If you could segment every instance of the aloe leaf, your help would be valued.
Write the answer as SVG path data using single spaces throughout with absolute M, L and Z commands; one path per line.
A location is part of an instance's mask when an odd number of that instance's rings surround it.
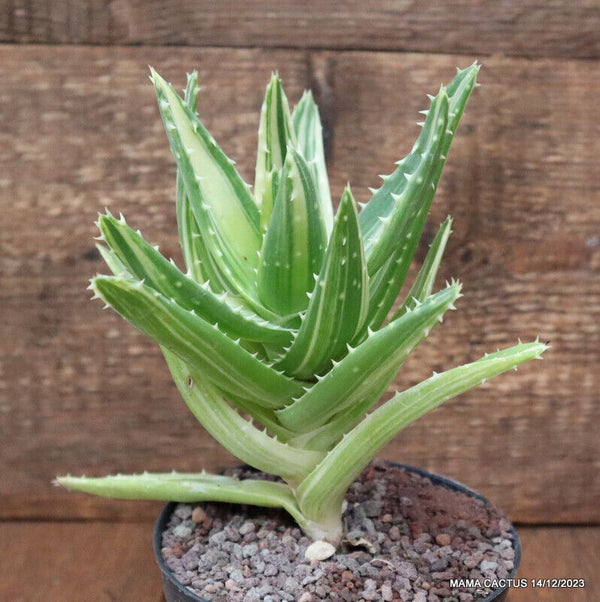
M 122 499 L 140 499 L 185 502 L 220 502 L 236 504 L 244 504 L 284 509 L 293 517 L 304 532 L 314 540 L 328 539 L 337 543 L 342 534 L 339 512 L 331 517 L 329 522 L 316 522 L 308 519 L 298 506 L 291 488 L 284 483 L 255 479 L 240 479 L 207 473 L 147 473 L 127 475 L 120 474 L 101 477 L 84 477 L 62 476 L 56 478 L 54 483 L 67 489 L 85 492 L 100 496 Z
M 209 281 L 212 289 L 217 293 L 236 291 L 236 288 L 232 281 L 225 276 L 209 252 L 205 244 L 186 192 L 182 178 L 178 175 L 176 185 L 176 202 L 178 227 L 184 260 L 189 276 L 197 282 L 202 283 Z
M 278 187 L 278 175 L 283 167 L 287 153 L 288 145 L 295 146 L 296 140 L 287 98 L 285 94 L 278 75 L 273 73 L 267 86 L 261 112 L 258 134 L 258 144 L 255 174 L 254 199 L 260 210 L 261 227 L 265 229 L 269 222 Z
M 224 296 L 226 303 L 232 306 L 236 312 L 238 307 L 241 312 L 275 324 L 281 322 L 281 317 L 268 310 L 258 303 L 250 302 L 237 294 L 235 285 L 221 272 L 219 267 L 207 249 L 202 236 L 199 232 L 196 220 L 186 196 L 184 197 L 178 217 L 180 231 L 186 229 L 194 243 L 186 263 L 188 268 L 187 275 L 195 281 L 205 287 L 209 282 L 210 289 L 216 294 Z
M 199 316 L 212 324 L 218 322 L 222 330 L 232 337 L 284 346 L 291 341 L 291 331 L 282 328 L 266 321 L 231 297 L 227 292 L 217 296 L 212 291 L 208 283 L 201 285 L 184 275 L 174 264 L 163 257 L 156 248 L 146 242 L 140 234 L 129 227 L 123 218 L 119 221 L 110 215 L 101 215 L 97 223 L 104 241 L 108 244 L 131 275 L 175 302 L 185 309 L 195 311 Z
M 385 180 L 383 186 L 376 192 L 361 213 L 361 226 L 363 230 L 369 273 L 374 276 L 371 288 L 371 305 L 369 323 L 372 327 L 378 327 L 389 310 L 402 286 L 418 243 L 435 190 L 432 179 L 441 156 L 441 141 L 447 123 L 448 99 L 445 91 L 441 90 L 434 100 L 422 133 L 409 156 L 397 170 Z M 375 216 L 375 225 L 371 226 L 374 211 L 384 212 Z
M 345 409 L 340 411 L 319 427 L 294 435 L 287 440 L 291 445 L 322 451 L 329 451 L 349 431 L 358 423 L 386 392 L 393 383 L 396 376 L 405 362 L 401 359 L 398 363 L 386 362 L 387 369 L 376 370 L 374 374 L 368 377 L 367 381 L 350 394 L 352 398 Z
M 359 217 L 369 268 L 369 274 L 374 274 L 397 247 L 406 242 L 408 231 L 414 236 L 413 225 L 417 218 L 427 213 L 434 191 L 433 177 L 437 171 L 436 166 L 442 155 L 443 135 L 446 129 L 449 101 L 446 91 L 443 87 L 433 99 L 420 135 L 408 156 L 397 163 L 398 168 L 383 180 L 383 185 L 375 191 L 371 199 L 364 207 Z M 403 236 L 398 238 L 398 227 L 402 228 Z
M 126 267 L 119 259 L 113 250 L 101 244 L 97 244 L 96 247 L 104 261 L 114 275 L 133 279 L 133 276 L 128 271 Z
M 445 136 L 445 145 L 444 147 L 445 155 L 448 151 L 454 134 L 462 117 L 469 98 L 473 90 L 477 85 L 476 80 L 481 66 L 476 62 L 465 69 L 461 69 L 457 68 L 457 74 L 447 86 L 447 91 L 450 101 L 448 128 L 449 132 Z
M 431 245 L 415 281 L 402 305 L 393 316 L 392 321 L 403 315 L 409 310 L 415 307 L 417 303 L 422 302 L 431 294 L 439 267 L 449 238 L 452 232 L 452 218 L 448 217 L 442 224 Z
M 209 279 L 209 275 L 202 270 L 203 259 L 207 254 L 206 250 L 202 253 L 195 242 L 195 238 L 200 238 L 200 232 L 185 191 L 183 180 L 178 172 L 176 180 L 176 212 L 180 244 L 184 261 L 188 274 L 197 282 L 204 282 Z M 229 287 L 219 287 L 219 279 L 214 277 L 210 279 L 215 289 L 220 291 L 229 289 Z
M 176 215 L 181 249 L 186 267 L 190 276 L 199 283 L 208 280 L 208 275 L 203 273 L 201 268 L 202 256 L 194 239 L 199 236 L 199 230 L 191 209 L 181 174 L 178 169 L 176 180 Z M 198 90 L 198 75 L 195 71 L 187 75 L 187 83 L 184 93 L 184 101 L 192 113 L 196 113 Z M 217 291 L 218 281 L 213 283 L 213 287 Z
M 199 90 L 198 81 L 198 72 L 194 70 L 190 73 L 187 74 L 186 88 L 184 90 L 184 100 L 185 104 L 189 107 L 190 111 L 194 113 L 197 111 L 197 102 Z
M 231 393 L 263 406 L 273 408 L 281 407 L 292 397 L 302 391 L 302 383 L 293 381 L 266 365 L 221 331 L 217 325 L 211 325 L 192 311 L 184 308 L 143 283 L 110 276 L 97 276 L 92 283 L 94 293 L 148 336 L 177 355 L 189 364 L 196 367 L 226 394 Z
M 151 78 L 155 86 L 159 108 L 185 190 L 206 248 L 225 278 L 234 284 L 235 291 L 252 302 L 256 302 L 255 273 L 260 245 L 259 214 L 248 187 L 234 168 L 233 163 L 223 152 L 196 116 L 168 83 L 153 70 Z
M 68 489 L 81 491 L 101 496 L 122 499 L 144 499 L 183 502 L 206 502 L 210 501 L 284 508 L 294 516 L 299 514 L 291 489 L 286 484 L 256 479 L 245 479 L 241 480 L 231 477 L 204 473 L 146 473 L 127 475 L 120 474 L 101 477 L 85 477 L 63 476 L 56 478 L 55 483 Z
M 176 184 L 176 212 L 180 243 L 185 263 L 189 276 L 197 282 L 202 283 L 208 280 L 213 291 L 219 293 L 236 290 L 235 285 L 221 271 L 215 260 L 211 255 L 205 244 L 188 197 L 182 175 L 178 169 Z M 197 72 L 192 72 L 188 77 L 184 97 L 184 101 L 192 113 L 196 113 L 198 91 L 197 80 Z
M 379 328 L 386 318 L 398 295 L 408 273 L 418 242 L 418 237 L 411 237 L 404 246 L 397 248 L 387 261 L 371 279 L 370 294 L 370 310 L 367 322 L 371 328 Z M 419 276 L 420 280 L 415 283 L 416 288 L 411 289 L 407 298 L 408 302 L 416 295 L 418 291 L 422 286 L 426 287 L 416 299 L 423 300 L 431 291 L 434 282 L 429 282 L 431 276 L 435 277 L 435 273 L 430 274 L 424 282 L 419 281 L 426 278 L 426 272 L 421 272 Z M 421 231 L 427 215 L 421 214 L 415 224 L 416 228 Z M 430 261 L 434 260 L 436 256 L 430 255 Z M 428 288 L 428 292 L 424 291 Z
M 395 321 L 378 331 L 373 333 L 308 390 L 304 395 L 276 413 L 282 425 L 294 431 L 305 432 L 318 428 L 331 417 L 343 411 L 348 412 L 354 419 L 353 406 L 367 399 L 369 407 L 373 405 L 389 385 L 407 357 L 441 319 L 443 315 L 460 295 L 460 285 L 455 283 L 428 298 L 425 302 Z
M 356 205 L 350 189 L 346 187 L 341 199 L 333 230 L 321 269 L 305 315 L 299 330 L 288 352 L 276 366 L 288 373 L 303 378 L 318 374 L 330 366 L 331 358 L 338 359 L 347 352 L 347 346 L 364 322 L 368 305 L 368 288 L 366 267 L 360 232 L 358 225 Z
M 211 289 L 217 293 L 236 291 L 236 286 L 220 269 L 218 263 L 208 250 L 203 238 L 186 191 L 184 181 L 178 169 L 176 184 L 176 214 L 181 247 L 188 275 L 198 283 L 210 282 Z M 187 85 L 185 90 L 184 101 L 192 112 L 196 113 L 198 91 L 197 80 L 197 71 L 188 75 Z M 261 315 L 266 318 L 266 312 L 257 307 Z
M 258 273 L 258 284 L 260 300 L 266 307 L 282 316 L 293 314 L 306 308 L 308 301 L 307 294 L 314 286 L 314 274 L 320 270 L 327 240 L 325 226 L 321 216 L 313 180 L 305 161 L 293 148 L 289 146 L 268 230 L 265 234 L 261 252 Z
M 325 159 L 323 131 L 318 108 L 310 91 L 305 91 L 299 102 L 295 105 L 292 115 L 292 119 L 297 139 L 297 148 L 306 161 L 313 175 L 317 193 L 317 198 L 321 206 L 321 214 L 325 223 L 328 238 L 333 228 L 333 211 L 328 177 Z
M 249 415 L 257 422 L 261 424 L 274 436 L 280 441 L 286 443 L 290 443 L 298 434 L 282 426 L 279 422 L 273 410 L 259 405 L 245 398 L 229 394 L 226 399 L 242 412 Z M 302 447 L 293 443 L 294 447 Z M 312 449 L 305 446 L 301 446 L 307 449 Z
M 437 144 L 409 177 L 402 194 L 396 197 L 399 211 L 402 216 L 396 228 L 397 247 L 390 249 L 390 255 L 385 261 L 383 266 L 371 277 L 369 317 L 367 321 L 371 328 L 379 328 L 391 309 L 404 283 L 420 239 L 435 190 L 432 180 L 435 175 L 441 155 L 441 145 Z M 433 136 L 432 140 L 441 139 L 445 126 L 446 120 L 439 117 L 436 132 Z
M 323 453 L 293 447 L 281 442 L 255 427 L 252 422 L 245 419 L 225 401 L 219 390 L 206 379 L 204 375 L 193 369 L 167 349 L 162 349 L 176 384 L 184 400 L 196 418 L 216 440 L 240 460 L 262 471 L 277 475 L 291 483 L 297 483 L 316 466 L 323 457 Z
M 316 514 L 327 513 L 327 508 L 338 508 L 346 490 L 369 462 L 400 430 L 442 403 L 468 390 L 490 378 L 512 369 L 525 362 L 539 357 L 548 348 L 543 343 L 520 344 L 502 351 L 488 355 L 476 361 L 434 376 L 403 392 L 398 393 L 387 402 L 371 413 L 353 429 L 329 452 L 324 460 L 303 482 L 296 492 L 302 508 L 309 508 Z
M 459 72 L 446 89 L 442 88 L 433 100 L 429 111 L 425 111 L 427 116 L 421 133 L 409 155 L 398 163 L 398 168 L 390 175 L 385 177 L 383 185 L 375 191 L 372 198 L 364 208 L 359 217 L 365 241 L 365 250 L 368 258 L 369 274 L 374 274 L 385 262 L 394 247 L 394 236 L 397 231 L 397 223 L 405 221 L 410 222 L 415 218 L 415 212 L 420 210 L 423 222 L 440 177 L 451 142 L 471 92 L 475 86 L 479 67 L 475 64 Z M 398 198 L 406 196 L 405 192 L 417 183 L 420 176 L 416 175 L 417 170 L 423 171 L 421 164 L 431 160 L 432 151 L 436 154 L 433 170 L 427 172 L 426 187 L 408 203 Z M 413 230 L 411 236 L 419 239 L 422 229 L 422 224 Z M 439 131 L 440 118 L 445 119 L 446 123 L 440 135 Z
M 395 249 L 381 268 L 370 277 L 369 298 L 369 311 L 365 326 L 375 330 L 380 328 L 384 322 L 399 293 L 410 267 L 410 254 L 406 252 L 407 247 Z M 362 332 L 358 333 L 354 343 L 357 344 L 364 339 L 367 334 L 365 327 Z
M 389 246 L 386 251 L 390 254 L 384 261 L 383 265 L 373 275 L 371 279 L 369 316 L 366 323 L 372 328 L 380 328 L 395 301 L 405 281 L 421 235 L 435 190 L 432 184 L 431 179 L 440 157 L 440 144 L 424 154 L 415 171 L 404 178 L 407 183 L 400 195 L 393 197 L 397 203 L 397 213 L 382 221 L 387 225 L 393 224 L 396 239 L 395 246 Z M 445 127 L 446 120 L 445 116 L 437 118 L 437 126 L 431 140 L 439 140 Z M 445 114 L 447 109 L 442 108 L 441 113 Z

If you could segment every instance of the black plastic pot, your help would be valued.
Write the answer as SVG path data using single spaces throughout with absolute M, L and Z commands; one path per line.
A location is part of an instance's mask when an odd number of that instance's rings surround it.
M 163 588 L 166 602 L 211 602 L 191 592 L 188 588 L 177 581 L 163 560 L 161 552 L 162 544 L 162 533 L 166 530 L 169 518 L 178 504 L 170 501 L 164 508 L 155 523 L 153 541 L 155 556 L 162 574 Z M 433 484 L 442 486 L 448 489 L 466 494 L 479 499 L 487 504 L 491 503 L 487 499 L 460 483 L 439 475 L 414 467 L 390 462 L 391 465 L 396 466 L 430 479 Z M 508 576 L 504 581 L 514 580 L 521 561 L 521 543 L 517 533 L 511 524 L 511 532 L 513 539 L 513 545 L 515 553 L 514 562 L 514 567 Z M 485 597 L 478 600 L 478 602 L 504 602 L 507 598 L 508 584 L 493 591 Z

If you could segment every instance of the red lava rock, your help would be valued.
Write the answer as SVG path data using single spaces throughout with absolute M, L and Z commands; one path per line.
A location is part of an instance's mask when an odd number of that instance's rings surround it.
M 182 544 L 178 542 L 176 542 L 168 548 L 169 550 L 169 556 L 172 556 L 178 559 L 182 557 L 184 553 L 184 549 L 182 548 Z

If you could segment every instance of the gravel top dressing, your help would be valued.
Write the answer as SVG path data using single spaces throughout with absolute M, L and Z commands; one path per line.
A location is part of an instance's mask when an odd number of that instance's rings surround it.
M 381 462 L 373 462 L 349 489 L 344 517 L 346 540 L 337 554 L 325 561 L 308 561 L 304 555 L 310 541 L 284 512 L 248 506 L 208 503 L 198 506 L 179 504 L 163 536 L 163 558 L 178 580 L 192 589 L 196 594 L 213 602 L 314 602 L 318 600 L 347 601 L 422 602 L 453 601 L 466 602 L 484 597 L 490 591 L 480 590 L 476 596 L 465 589 L 450 587 L 450 579 L 506 578 L 513 567 L 514 552 L 509 522 L 498 509 L 474 497 L 433 484 L 427 478 Z M 240 468 L 225 473 L 244 476 Z

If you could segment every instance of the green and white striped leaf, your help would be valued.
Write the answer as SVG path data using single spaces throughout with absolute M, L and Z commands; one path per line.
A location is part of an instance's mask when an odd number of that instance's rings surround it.
M 336 365 L 301 397 L 276 413 L 282 425 L 294 431 L 305 432 L 319 428 L 333 416 L 341 412 L 353 413 L 353 408 L 364 400 L 369 400 L 367 408 L 362 413 L 376 402 L 389 385 L 408 356 L 427 336 L 432 328 L 441 320 L 443 315 L 460 295 L 460 285 L 455 283 L 428 298 L 423 304 L 371 335 Z
M 273 409 L 263 407 L 245 398 L 229 394 L 226 399 L 233 404 L 241 412 L 250 416 L 258 423 L 262 425 L 274 436 L 280 441 L 288 443 L 297 436 L 297 433 L 283 427 L 279 422 Z
M 233 292 L 238 294 L 256 304 L 255 275 L 261 239 L 259 225 L 259 214 L 248 187 L 234 168 L 233 163 L 223 152 L 190 108 L 164 79 L 153 70 L 151 78 L 155 86 L 159 107 L 173 154 L 183 181 L 186 193 L 205 246 L 215 264 L 226 280 L 231 282 L 235 288 Z
M 325 158 L 323 135 L 323 131 L 318 108 L 310 91 L 305 91 L 292 113 L 292 119 L 297 139 L 297 148 L 306 161 L 312 173 L 316 188 L 318 201 L 321 207 L 321 214 L 325 223 L 328 238 L 333 227 L 333 210 Z
M 401 430 L 442 403 L 480 384 L 486 380 L 514 368 L 527 361 L 538 358 L 547 348 L 546 344 L 536 343 L 520 344 L 500 352 L 488 355 L 474 362 L 434 376 L 403 392 L 397 393 L 394 397 L 370 414 L 342 439 L 327 455 L 325 459 L 303 482 L 297 492 L 301 508 L 309 508 L 317 515 L 328 513 L 328 508 L 338 508 L 347 489 L 364 468 L 387 443 Z
M 367 322 L 371 328 L 379 328 L 393 305 L 405 281 L 421 235 L 435 190 L 432 180 L 441 156 L 441 139 L 446 126 L 447 108 L 447 99 L 442 91 L 439 102 L 432 101 L 437 110 L 429 113 L 434 123 L 428 128 L 426 123 L 424 129 L 430 133 L 426 139 L 427 149 L 413 151 L 418 158 L 416 168 L 408 176 L 406 172 L 401 175 L 403 182 L 401 193 L 396 195 L 389 194 L 396 204 L 394 211 L 387 217 L 379 221 L 383 226 L 376 244 L 372 249 L 371 259 L 381 252 L 385 253 L 381 267 L 374 273 L 371 280 L 369 317 Z M 396 179 L 396 174 L 392 174 L 388 181 Z
M 376 368 L 374 373 L 366 378 L 366 382 L 362 382 L 358 388 L 350 393 L 352 400 L 352 404 L 331 417 L 322 426 L 295 435 L 287 440 L 295 446 L 316 450 L 329 451 L 349 431 L 355 426 L 386 392 L 403 366 L 404 360 L 400 359 L 396 362 L 386 362 L 387 370 Z
M 220 328 L 231 337 L 283 346 L 287 345 L 291 340 L 291 331 L 268 322 L 237 301 L 227 293 L 214 294 L 208 283 L 200 285 L 182 273 L 175 264 L 163 257 L 158 250 L 145 241 L 139 232 L 136 232 L 127 225 L 124 219 L 118 220 L 110 215 L 101 215 L 97 223 L 104 240 L 116 254 L 122 264 L 130 275 L 159 292 L 167 298 L 173 300 L 184 309 L 195 311 L 199 316 L 211 324 L 218 323 Z
M 126 267 L 119 259 L 113 250 L 101 244 L 97 244 L 96 247 L 108 267 L 115 276 L 123 277 L 125 279 L 135 279 L 132 274 L 129 273 Z M 90 284 L 89 290 L 93 290 L 93 288 Z
M 290 348 L 281 361 L 275 365 L 281 369 L 300 378 L 309 378 L 324 371 L 331 366 L 331 360 L 341 358 L 347 351 L 347 346 L 364 322 L 368 305 L 368 278 L 358 223 L 356 205 L 350 189 L 346 187 L 341 199 L 333 230 L 321 269 L 305 315 L 299 330 Z
M 203 273 L 201 266 L 202 260 L 207 254 L 205 249 L 200 249 L 195 239 L 200 236 L 198 226 L 192 213 L 181 174 L 178 169 L 176 181 L 176 212 L 179 238 L 185 265 L 190 276 L 197 282 L 204 282 L 209 279 L 208 275 Z M 198 75 L 196 71 L 187 75 L 187 83 L 184 94 L 184 101 L 192 113 L 196 113 L 198 90 Z M 218 291 L 227 290 L 230 287 L 219 287 L 219 280 L 212 281 L 213 289 Z
M 399 318 L 409 310 L 414 308 L 418 303 L 422 302 L 431 294 L 437 274 L 447 243 L 452 231 L 452 218 L 449 216 L 441 225 L 430 247 L 415 281 L 402 305 L 394 315 L 391 320 Z
M 217 293 L 236 290 L 235 284 L 221 272 L 219 266 L 209 252 L 205 244 L 188 197 L 182 176 L 178 168 L 176 184 L 176 212 L 179 236 L 184 260 L 189 276 L 199 283 L 209 281 L 211 289 Z M 192 72 L 188 77 L 184 97 L 184 101 L 192 113 L 196 113 L 198 89 L 197 80 L 197 72 Z
M 443 88 L 434 99 L 421 133 L 410 154 L 398 164 L 399 166 L 384 182 L 361 212 L 359 219 L 362 230 L 370 275 L 375 274 L 391 256 L 400 252 L 401 256 L 396 258 L 396 263 L 400 265 L 402 254 L 408 255 L 412 249 L 416 248 L 435 188 L 434 176 L 437 172 L 437 163 L 441 160 L 443 135 L 446 128 L 448 113 L 448 96 Z
M 258 144 L 255 174 L 254 197 L 256 203 L 260 210 L 260 217 L 261 227 L 265 228 L 269 223 L 274 202 L 276 197 L 280 173 L 283 167 L 287 153 L 288 146 L 296 146 L 296 139 L 287 98 L 285 94 L 278 75 L 274 72 L 267 86 L 261 112 L 258 134 Z
M 308 304 L 307 292 L 314 288 L 314 274 L 320 270 L 327 242 L 325 225 L 322 218 L 312 177 L 304 160 L 296 150 L 289 146 L 287 153 L 269 226 L 265 234 L 261 251 L 258 272 L 258 284 L 260 301 L 270 310 L 283 317 L 304 310 Z
M 218 389 L 208 381 L 203 374 L 187 366 L 185 362 L 168 350 L 162 349 L 176 384 L 187 405 L 197 419 L 216 440 L 240 460 L 259 470 L 280 476 L 286 481 L 298 484 L 324 457 L 324 453 L 294 447 L 281 442 L 255 427 L 252 423 L 244 418 L 226 402 Z
M 477 85 L 476 80 L 481 66 L 475 62 L 470 66 L 465 69 L 457 69 L 457 74 L 447 86 L 447 91 L 450 101 L 448 128 L 449 132 L 445 136 L 445 154 L 447 154 L 451 144 L 453 136 L 463 115 L 465 109 L 469 98 L 473 90 Z
M 63 476 L 56 478 L 56 483 L 70 490 L 77 490 L 101 496 L 122 499 L 141 499 L 184 502 L 221 502 L 285 508 L 292 516 L 302 518 L 297 507 L 290 487 L 283 483 L 254 479 L 239 480 L 233 477 L 204 473 L 180 473 L 176 472 L 162 473 L 146 473 L 127 475 L 120 474 L 101 477 L 83 477 Z
M 438 163 L 435 181 L 439 181 L 453 138 L 462 117 L 468 101 L 473 90 L 477 85 L 476 81 L 480 67 L 476 62 L 463 70 L 457 68 L 457 74 L 446 88 L 446 92 L 449 99 L 448 120 L 443 142 L 442 153 L 443 159 Z M 423 111 L 422 114 L 427 115 L 427 111 Z
M 437 186 L 451 142 L 471 92 L 475 86 L 479 66 L 473 65 L 467 69 L 460 71 L 446 89 L 442 88 L 433 100 L 429 111 L 425 111 L 426 117 L 423 129 L 410 154 L 398 164 L 398 168 L 389 176 L 385 176 L 383 186 L 375 191 L 372 198 L 362 211 L 359 217 L 365 241 L 365 248 L 368 260 L 370 274 L 374 274 L 385 262 L 391 253 L 393 246 L 393 237 L 398 221 L 413 221 L 415 209 L 420 208 L 426 216 L 434 191 Z M 405 190 L 418 181 L 417 171 L 423 171 L 420 163 L 430 160 L 432 151 L 436 156 L 434 170 L 427 170 L 427 194 L 413 197 L 413 203 L 398 202 L 398 196 L 405 196 Z M 419 238 L 422 230 L 422 224 L 415 228 L 410 236 Z M 439 133 L 440 117 L 446 120 L 444 129 Z M 423 213 L 420 221 L 424 223 Z
M 369 312 L 363 332 L 359 333 L 355 342 L 357 345 L 367 335 L 366 327 L 377 330 L 383 324 L 401 289 L 410 267 L 410 252 L 407 245 L 394 250 L 381 268 L 370 277 L 369 298 Z
M 176 212 L 180 244 L 185 265 L 189 276 L 197 282 L 204 282 L 210 279 L 204 272 L 202 268 L 203 258 L 207 256 L 207 252 L 203 245 L 199 247 L 195 240 L 196 238 L 200 239 L 200 232 L 185 191 L 185 187 L 182 178 L 178 172 L 176 183 Z M 215 290 L 228 290 L 232 287 L 223 287 L 219 286 L 220 278 L 211 278 Z
M 148 336 L 200 371 L 226 395 L 230 393 L 269 408 L 282 407 L 289 399 L 302 391 L 302 383 L 293 381 L 263 363 L 243 348 L 238 342 L 231 339 L 219 329 L 218 325 L 212 325 L 201 318 L 193 311 L 187 310 L 140 281 L 130 281 L 120 277 L 98 276 L 92 281 L 92 288 L 99 297 Z
M 194 70 L 190 73 L 187 74 L 186 83 L 186 87 L 184 90 L 184 96 L 183 98 L 185 103 L 189 108 L 192 113 L 196 113 L 197 109 L 197 102 L 199 90 L 198 79 L 198 72 Z
M 205 244 L 186 192 L 182 178 L 178 174 L 176 186 L 176 200 L 178 229 L 184 260 L 189 276 L 199 283 L 209 281 L 213 290 L 218 293 L 235 291 L 236 288 L 232 281 L 223 274 L 215 260 L 209 252 Z
M 418 238 L 410 236 L 403 246 L 397 248 L 385 263 L 371 279 L 369 316 L 367 323 L 373 329 L 379 328 L 386 318 L 396 299 L 405 280 L 418 244 Z M 420 214 L 415 224 L 416 228 L 422 230 L 427 214 Z M 422 300 L 430 294 L 433 283 L 432 281 L 429 291 L 417 299 Z M 415 296 L 417 290 L 411 290 L 409 297 Z M 416 282 L 417 287 L 421 286 L 421 282 Z M 425 274 L 420 274 L 422 279 Z M 424 281 L 424 285 L 429 284 Z

